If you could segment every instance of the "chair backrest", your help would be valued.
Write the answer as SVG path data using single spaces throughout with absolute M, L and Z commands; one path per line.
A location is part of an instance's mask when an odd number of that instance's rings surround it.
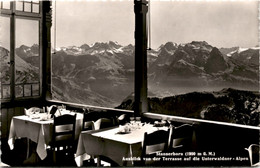
M 117 124 L 119 125 L 123 125 L 128 122 L 129 122 L 130 118 L 129 117 L 127 114 L 123 114 L 118 117 L 117 118 Z
M 58 109 L 56 105 L 53 105 L 49 107 L 48 106 L 46 107 L 47 111 L 47 114 L 50 115 L 50 118 L 53 118 Z
M 67 114 L 65 115 L 64 115 L 56 117 L 54 116 L 53 134 L 53 143 L 55 143 L 57 141 L 64 140 L 73 142 L 75 139 L 75 128 L 76 118 L 76 114 L 72 115 Z
M 91 112 L 93 113 L 83 113 L 83 120 L 82 127 L 82 131 L 91 130 L 95 130 L 94 123 L 96 120 L 96 118 L 95 113 Z
M 98 120 L 100 117 L 100 112 L 86 112 L 88 113 L 83 113 L 84 117 L 82 118 L 86 121 L 94 121 L 94 122 Z
M 189 124 L 184 124 L 178 127 L 173 127 L 170 139 L 169 148 L 171 150 L 175 148 L 179 148 L 180 147 L 182 149 L 186 149 L 191 147 L 192 142 L 193 130 L 193 126 Z
M 157 152 L 162 152 L 166 151 L 168 147 L 169 135 L 170 130 L 168 129 L 167 131 L 163 130 L 158 130 L 149 134 L 146 131 L 144 135 L 144 136 L 142 152 L 142 158 L 147 155 L 149 155 L 153 154 Z
M 95 130 L 106 128 L 115 126 L 114 122 L 112 118 L 101 118 L 97 120 L 94 124 Z
M 247 148 L 245 148 L 248 152 L 251 166 L 258 166 L 256 167 L 260 166 L 260 157 L 259 159 L 260 153 L 260 145 L 258 144 L 252 144 Z

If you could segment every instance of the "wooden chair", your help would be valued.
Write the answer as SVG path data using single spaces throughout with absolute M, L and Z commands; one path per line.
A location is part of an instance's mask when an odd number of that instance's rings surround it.
M 110 115 L 106 112 L 87 112 L 89 113 L 84 113 L 82 128 L 82 130 L 96 130 L 109 127 L 112 126 L 116 125 L 115 124 L 113 117 L 109 116 Z M 95 123 L 94 125 L 92 124 Z M 96 128 L 93 128 L 94 127 Z
M 83 113 L 83 120 L 82 127 L 82 131 L 93 130 L 95 130 L 94 125 L 94 123 L 96 119 L 94 116 L 96 114 L 92 113 Z
M 167 150 L 168 146 L 169 136 L 170 130 L 168 129 L 167 131 L 163 130 L 158 130 L 154 132 L 149 134 L 146 132 L 145 131 L 144 137 L 142 150 L 141 159 L 141 164 L 142 166 L 147 165 L 153 166 L 154 165 L 158 166 L 159 165 L 163 165 L 163 163 L 158 161 L 152 162 L 148 162 L 143 159 L 147 157 L 149 158 L 153 158 L 154 154 L 155 156 L 157 152 L 164 152 Z
M 252 144 L 247 148 L 244 149 L 247 150 L 249 155 L 250 163 L 251 166 L 254 167 L 260 167 L 260 157 L 259 159 L 260 153 L 260 145 L 258 144 Z
M 117 118 L 117 124 L 119 125 L 123 125 L 127 123 L 127 121 L 128 123 L 130 119 L 129 118 L 127 115 L 128 114 L 123 114 L 118 117 Z
M 66 114 L 68 115 L 64 115 L 57 117 L 54 116 L 53 134 L 52 139 L 51 145 L 51 149 L 53 152 L 53 160 L 56 165 L 57 160 L 56 159 L 56 153 L 59 153 L 62 158 L 66 157 L 73 158 L 75 151 L 75 143 L 74 145 L 75 139 L 75 132 L 76 114 L 72 115 Z
M 169 147 L 168 151 L 173 152 L 173 151 L 177 151 L 182 152 L 186 150 L 186 151 L 191 149 L 192 140 L 193 132 L 193 126 L 189 124 L 184 124 L 178 127 L 172 127 L 172 131 L 170 139 Z
M 58 109 L 56 105 L 53 105 L 49 107 L 47 106 L 46 108 L 48 116 L 49 114 L 51 119 L 52 118 L 53 118 Z

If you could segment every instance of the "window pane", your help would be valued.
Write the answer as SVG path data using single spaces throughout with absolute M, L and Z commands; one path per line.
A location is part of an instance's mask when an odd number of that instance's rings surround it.
M 39 84 L 33 84 L 32 87 L 33 91 L 32 92 L 33 96 L 39 96 L 40 95 Z
M 33 4 L 33 12 L 35 13 L 39 13 L 39 4 Z
M 24 3 L 24 11 L 27 12 L 31 12 L 32 11 L 31 8 L 31 3 Z
M 259 125 L 259 113 L 260 109 L 259 104 L 260 100 L 256 93 L 259 92 L 259 58 L 258 35 L 258 2 L 241 2 L 237 3 L 227 2 L 213 3 L 201 2 L 202 3 L 167 1 L 169 2 L 151 1 L 152 33 L 152 50 L 148 52 L 148 80 L 149 92 L 154 98 L 150 98 L 150 103 L 151 112 L 194 118 L 227 122 L 250 125 Z M 167 18 L 167 22 L 162 22 L 163 18 Z M 231 9 L 227 13 L 227 9 Z
M 17 1 L 16 4 L 16 10 L 23 11 L 23 2 L 21 1 Z
M 29 92 L 31 95 L 31 90 L 29 86 L 32 84 L 39 83 L 40 73 L 39 67 L 40 67 L 39 45 L 39 21 L 31 20 L 20 19 L 16 19 L 16 39 L 15 62 L 16 60 L 15 69 L 15 84 L 24 85 L 25 85 L 25 96 L 29 96 Z M 16 93 L 16 95 L 21 93 L 19 92 L 20 93 Z M 18 90 L 21 89 L 20 87 Z
M 0 20 L 1 24 L 0 27 L 0 31 L 2 32 L 0 40 L 0 62 L 1 62 L 0 66 L 0 70 L 1 74 L 0 73 L 1 79 L 1 86 L 2 86 L 1 90 L 4 91 L 0 94 L 4 97 L 2 98 L 6 98 L 10 97 L 10 18 L 8 17 L 4 17 L 0 16 Z
M 2 1 L 3 5 L 2 3 L 2 8 L 5 9 L 10 9 L 10 1 Z
M 54 99 L 71 102 L 80 103 L 98 106 L 111 107 L 115 107 L 120 105 L 122 101 L 134 91 L 134 27 L 134 22 L 133 1 L 110 1 L 104 2 L 100 1 L 94 2 L 80 1 L 56 1 L 57 5 L 57 19 L 57 47 L 59 47 L 55 54 L 52 55 L 52 83 Z M 70 26 L 75 24 L 79 26 Z
M 23 86 L 21 85 L 16 85 L 15 88 L 15 94 L 17 95 L 14 95 L 18 98 L 23 97 Z
M 24 96 L 31 96 L 31 85 L 24 85 Z
M 3 93 L 3 97 L 1 98 L 10 98 L 10 85 L 2 85 Z

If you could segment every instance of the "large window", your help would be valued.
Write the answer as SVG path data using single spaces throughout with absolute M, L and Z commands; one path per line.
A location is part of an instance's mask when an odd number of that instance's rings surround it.
M 16 43 L 15 58 L 16 62 L 15 67 L 15 91 L 16 97 L 23 97 L 39 95 L 40 67 L 39 43 L 39 21 L 35 20 L 16 19 L 16 40 L 15 38 Z
M 53 5 L 54 13 L 53 11 L 54 20 L 52 36 L 53 51 L 52 58 L 52 97 L 56 100 L 106 107 L 115 107 L 120 105 L 123 100 L 134 92 L 134 10 L 132 1 L 75 1 L 71 2 L 67 1 L 56 1 Z
M 259 125 L 260 101 L 258 96 L 259 86 L 259 56 L 258 37 L 258 2 L 204 2 L 183 2 L 169 1 L 165 2 L 155 1 L 151 1 L 151 44 L 152 50 L 148 52 L 148 88 L 150 96 L 149 101 L 149 107 L 151 112 L 194 118 L 220 121 L 250 125 Z
M 1 98 L 7 99 L 5 98 L 10 98 L 10 79 L 11 75 L 10 66 L 10 18 L 8 17 L 2 17 L 0 18 L 1 24 L 1 25 L 0 29 L 2 33 L 5 29 L 5 33 L 3 34 L 2 34 L 0 46 L 0 54 L 1 64 L 0 68 L 1 78 Z
M 1 15 L 1 38 L 0 45 L 1 67 L 1 99 L 11 99 L 31 97 L 40 96 L 41 92 L 41 51 L 40 37 L 41 29 L 40 23 L 41 17 L 41 13 L 40 9 L 41 3 L 38 1 L 0 1 Z
M 148 112 L 202 119 L 228 122 L 249 125 L 259 125 L 260 101 L 258 96 L 259 84 L 259 52 L 257 35 L 258 29 L 257 20 L 258 2 L 199 2 L 151 1 L 151 42 L 147 60 L 148 72 Z M 52 91 L 53 99 L 58 100 L 107 107 L 117 107 L 127 109 L 133 109 L 134 75 L 134 13 L 132 1 L 107 1 L 61 2 L 57 1 L 54 6 L 53 46 L 52 63 Z

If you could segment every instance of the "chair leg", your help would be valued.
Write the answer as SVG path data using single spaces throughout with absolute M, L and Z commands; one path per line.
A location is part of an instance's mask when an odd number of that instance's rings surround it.
M 55 165 L 57 163 L 56 156 L 56 152 L 54 147 L 53 152 L 53 161 Z
M 28 137 L 26 141 L 27 141 L 27 150 L 26 159 L 30 158 L 29 157 L 30 149 L 30 139 Z

